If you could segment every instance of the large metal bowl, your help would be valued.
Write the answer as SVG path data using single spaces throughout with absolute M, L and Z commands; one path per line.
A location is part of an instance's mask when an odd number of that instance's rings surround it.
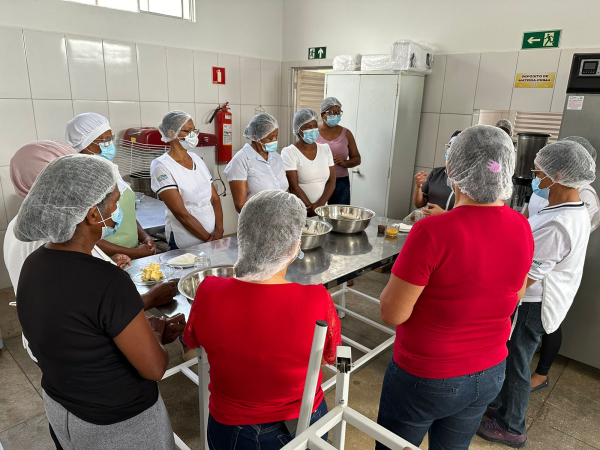
M 310 218 L 307 220 L 301 236 L 301 250 L 304 251 L 315 249 L 322 246 L 327 236 L 332 230 L 332 225 L 324 221 Z M 309 232 L 306 235 L 305 232 Z
M 233 265 L 220 265 L 196 270 L 187 274 L 179 280 L 178 287 L 179 292 L 189 300 L 193 301 L 195 297 L 197 289 L 204 279 L 210 276 L 215 276 L 225 278 L 231 278 L 234 276 Z
M 371 219 L 375 216 L 374 212 L 368 209 L 360 207 L 343 205 L 327 205 L 316 208 L 315 212 L 319 218 L 331 224 L 333 232 L 348 234 L 358 233 L 364 231 L 370 223 Z

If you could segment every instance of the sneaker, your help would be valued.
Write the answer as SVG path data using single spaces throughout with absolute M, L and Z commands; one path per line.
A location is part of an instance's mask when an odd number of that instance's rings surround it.
M 182 357 L 186 362 L 189 361 L 197 356 L 196 350 L 194 349 L 189 349 L 185 344 L 181 343 L 181 353 Z
M 490 419 L 496 419 L 499 408 L 499 407 L 488 406 L 485 413 L 488 417 Z
M 503 444 L 513 448 L 521 448 L 526 446 L 527 442 L 526 434 L 520 435 L 512 434 L 507 431 L 502 429 L 495 420 L 482 421 L 477 432 L 478 436 L 490 442 L 494 442 Z

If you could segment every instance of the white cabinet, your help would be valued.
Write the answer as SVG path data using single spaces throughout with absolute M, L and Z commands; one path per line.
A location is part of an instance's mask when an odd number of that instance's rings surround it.
M 398 219 L 405 217 L 410 212 L 412 184 L 423 93 L 423 77 L 383 72 L 357 72 L 353 73 L 331 73 L 326 75 L 326 96 L 333 96 L 339 99 L 343 105 L 344 114 L 341 124 L 354 133 L 361 156 L 361 165 L 351 171 L 351 188 L 352 204 L 372 209 L 377 215 Z

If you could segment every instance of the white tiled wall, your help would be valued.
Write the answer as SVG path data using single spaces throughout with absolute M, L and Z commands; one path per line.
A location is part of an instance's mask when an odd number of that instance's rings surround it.
M 206 123 L 219 102 L 230 101 L 234 131 L 233 148 L 235 153 L 246 141 L 241 135 L 257 108 L 261 107 L 280 121 L 282 128 L 289 127 L 289 112 L 287 107 L 279 108 L 283 89 L 280 62 L 202 51 L 133 43 L 54 33 L 0 27 L 0 156 L 0 234 L 17 212 L 22 200 L 14 193 L 9 174 L 10 157 L 23 145 L 37 139 L 51 139 L 63 141 L 65 125 L 73 116 L 85 112 L 96 112 L 107 117 L 115 134 L 122 135 L 128 127 L 156 126 L 167 111 L 179 108 L 191 114 L 197 127 L 204 132 L 215 133 L 215 124 Z M 226 230 L 234 233 L 237 217 L 229 196 L 223 198 Z M 212 66 L 226 67 L 226 85 L 212 85 Z M 0 270 L 0 288 L 7 286 L 5 274 L 2 266 Z

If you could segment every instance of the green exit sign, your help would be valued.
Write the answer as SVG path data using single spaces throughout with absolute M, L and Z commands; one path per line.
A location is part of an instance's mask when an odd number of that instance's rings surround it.
M 308 48 L 308 59 L 311 60 L 322 59 L 326 59 L 326 47 L 316 47 L 312 48 Z
M 558 48 L 560 42 L 561 30 L 551 30 L 547 31 L 525 32 L 523 36 L 522 49 L 552 48 Z

